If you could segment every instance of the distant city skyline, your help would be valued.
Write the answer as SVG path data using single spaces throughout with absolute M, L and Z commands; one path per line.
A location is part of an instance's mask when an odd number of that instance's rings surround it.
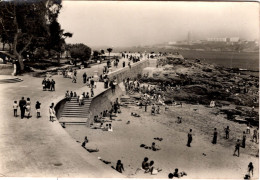
M 131 1 L 126 2 L 118 1 L 109 1 L 105 2 L 95 1 L 63 1 L 63 7 L 60 14 L 59 19 L 62 28 L 73 33 L 73 37 L 66 39 L 66 43 L 83 43 L 89 46 L 109 46 L 113 47 L 126 46 L 132 46 L 149 45 L 173 41 L 182 41 L 186 40 L 190 32 L 190 40 L 201 40 L 209 38 L 226 37 L 237 37 L 248 40 L 254 40 L 259 38 L 259 4 L 256 2 L 151 2 L 141 1 L 143 2 Z

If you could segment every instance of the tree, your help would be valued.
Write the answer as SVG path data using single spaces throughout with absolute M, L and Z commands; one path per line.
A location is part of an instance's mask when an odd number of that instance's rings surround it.
M 72 44 L 74 45 L 70 45 L 70 53 L 72 58 L 76 59 L 80 59 L 82 62 L 83 65 L 84 63 L 84 61 L 88 61 L 90 59 L 91 55 L 91 48 L 90 48 L 87 46 L 83 44 Z
M 105 52 L 102 48 L 101 53 L 101 54 L 105 54 Z
M 101 53 L 99 51 L 95 50 L 93 52 L 93 57 L 94 59 L 98 59 L 98 57 Z
M 21 72 L 24 68 L 23 58 L 29 48 L 31 52 L 32 51 L 40 45 L 39 40 L 44 43 L 48 41 L 51 35 L 50 32 L 50 25 L 58 16 L 61 7 L 61 0 L 15 0 L 11 1 L 0 1 L 0 34 L 4 34 L 9 41 L 12 42 L 12 52 L 17 59 L 19 63 Z
M 109 56 L 110 58 L 110 53 L 111 53 L 113 49 L 112 48 L 108 48 L 107 51 L 109 52 Z

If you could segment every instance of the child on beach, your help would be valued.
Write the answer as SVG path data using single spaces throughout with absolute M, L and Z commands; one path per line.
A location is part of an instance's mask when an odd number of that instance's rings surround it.
M 37 115 L 37 118 L 41 117 L 40 116 L 40 107 L 41 103 L 38 101 L 37 101 L 35 106 Z
M 162 169 L 156 168 L 154 166 L 154 161 L 150 161 L 149 166 L 149 171 L 148 172 L 152 174 L 150 175 L 157 175 L 161 170 L 162 172 Z
M 13 107 L 14 113 L 14 117 L 17 117 L 17 113 L 18 105 L 17 101 L 14 101 Z

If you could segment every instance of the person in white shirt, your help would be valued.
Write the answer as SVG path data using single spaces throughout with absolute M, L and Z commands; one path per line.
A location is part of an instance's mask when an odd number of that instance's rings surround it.
M 14 101 L 13 107 L 14 113 L 14 117 L 17 117 L 17 113 L 18 105 L 17 101 Z

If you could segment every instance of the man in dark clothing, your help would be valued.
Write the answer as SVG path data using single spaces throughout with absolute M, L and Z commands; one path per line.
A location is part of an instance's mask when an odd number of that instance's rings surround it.
M 227 128 L 224 129 L 226 135 L 226 139 L 229 139 L 229 134 L 230 130 L 228 125 Z
M 84 72 L 83 77 L 83 82 L 85 85 L 87 77 L 87 76 L 86 72 Z
M 50 90 L 50 80 L 48 79 L 47 78 L 46 85 L 47 90 Z
M 55 82 L 52 78 L 52 81 L 50 83 L 50 89 L 51 91 L 55 91 Z
M 25 102 L 24 98 L 23 96 L 19 102 L 19 105 L 21 113 L 21 119 L 25 118 L 24 117 L 25 112 L 26 100 Z
M 187 146 L 190 147 L 192 147 L 190 145 L 192 141 L 192 129 L 190 129 L 190 132 L 188 134 L 188 139 Z
M 213 139 L 212 144 L 216 144 L 217 142 L 217 135 L 218 133 L 216 128 L 214 128 Z

